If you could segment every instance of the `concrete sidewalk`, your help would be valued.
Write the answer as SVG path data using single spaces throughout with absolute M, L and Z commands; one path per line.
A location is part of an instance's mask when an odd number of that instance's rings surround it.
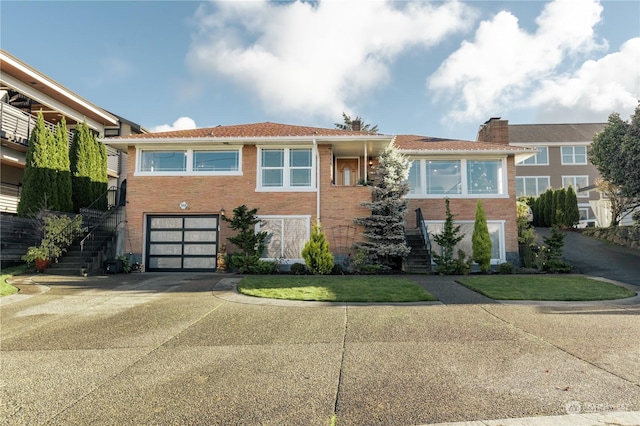
M 640 361 L 638 354 L 640 306 L 615 303 L 541 306 L 494 303 L 469 303 L 468 295 L 453 295 L 458 287 L 447 288 L 443 278 L 416 277 L 427 285 L 449 292 L 448 303 L 394 304 L 334 304 L 267 300 L 239 295 L 233 287 L 238 276 L 217 274 L 166 274 L 146 273 L 81 279 L 35 275 L 34 292 L 2 304 L 0 335 L 0 417 L 7 425 L 208 424 L 329 425 L 334 418 L 336 426 L 449 424 L 462 425 L 567 425 L 640 424 Z

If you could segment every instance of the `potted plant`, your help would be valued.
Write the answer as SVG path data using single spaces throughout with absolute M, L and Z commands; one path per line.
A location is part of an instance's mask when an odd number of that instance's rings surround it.
M 42 245 L 38 246 L 33 246 L 29 247 L 25 255 L 21 258 L 28 263 L 35 263 L 36 270 L 39 272 L 43 272 L 46 268 L 50 266 L 50 261 L 49 250 L 45 246 Z

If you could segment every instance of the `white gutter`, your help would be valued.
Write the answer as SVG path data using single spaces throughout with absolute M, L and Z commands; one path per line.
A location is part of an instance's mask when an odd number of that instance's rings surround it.
M 320 202 L 320 192 L 321 186 L 320 175 L 320 160 L 316 138 L 314 136 L 313 141 L 313 150 L 316 161 L 316 184 L 317 188 L 316 195 L 316 224 L 320 226 L 320 213 L 321 209 Z

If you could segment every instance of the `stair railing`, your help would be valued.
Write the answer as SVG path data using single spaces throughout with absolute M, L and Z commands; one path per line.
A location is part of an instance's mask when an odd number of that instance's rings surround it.
M 123 211 L 117 204 L 117 187 L 110 187 L 88 207 L 79 209 L 83 219 L 83 224 L 86 234 L 79 242 L 80 248 L 80 255 L 82 262 L 86 262 L 92 254 L 93 250 L 87 250 L 85 253 L 85 248 L 92 247 L 103 246 L 112 234 L 116 232 L 117 228 L 123 219 Z M 102 232 L 108 236 L 101 235 Z
M 81 258 L 83 262 L 87 259 L 89 254 L 84 253 L 85 244 L 89 242 L 96 242 L 97 231 L 114 232 L 119 224 L 122 222 L 122 211 L 116 205 L 117 188 L 111 187 L 102 194 L 89 206 L 85 208 L 80 208 L 80 214 L 82 218 L 82 226 L 84 237 L 80 240 Z M 79 236 L 77 232 L 75 223 L 72 223 L 55 235 L 58 240 L 71 241 L 76 240 Z
M 427 226 L 424 220 L 421 208 L 415 209 L 416 217 L 416 228 L 420 228 L 420 234 L 421 234 L 424 246 L 428 251 L 431 255 L 431 243 L 429 235 Z

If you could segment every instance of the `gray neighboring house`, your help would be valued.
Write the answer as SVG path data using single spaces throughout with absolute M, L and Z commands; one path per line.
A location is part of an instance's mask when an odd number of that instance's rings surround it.
M 604 213 L 597 207 L 601 201 L 600 193 L 592 188 L 596 180 L 600 175 L 596 167 L 589 162 L 587 153 L 595 135 L 603 130 L 607 123 L 575 123 L 571 124 L 509 124 L 509 141 L 510 145 L 538 148 L 538 154 L 516 164 L 516 186 L 517 196 L 538 196 L 550 187 L 556 189 L 573 186 L 577 193 L 581 226 L 608 226 Z

